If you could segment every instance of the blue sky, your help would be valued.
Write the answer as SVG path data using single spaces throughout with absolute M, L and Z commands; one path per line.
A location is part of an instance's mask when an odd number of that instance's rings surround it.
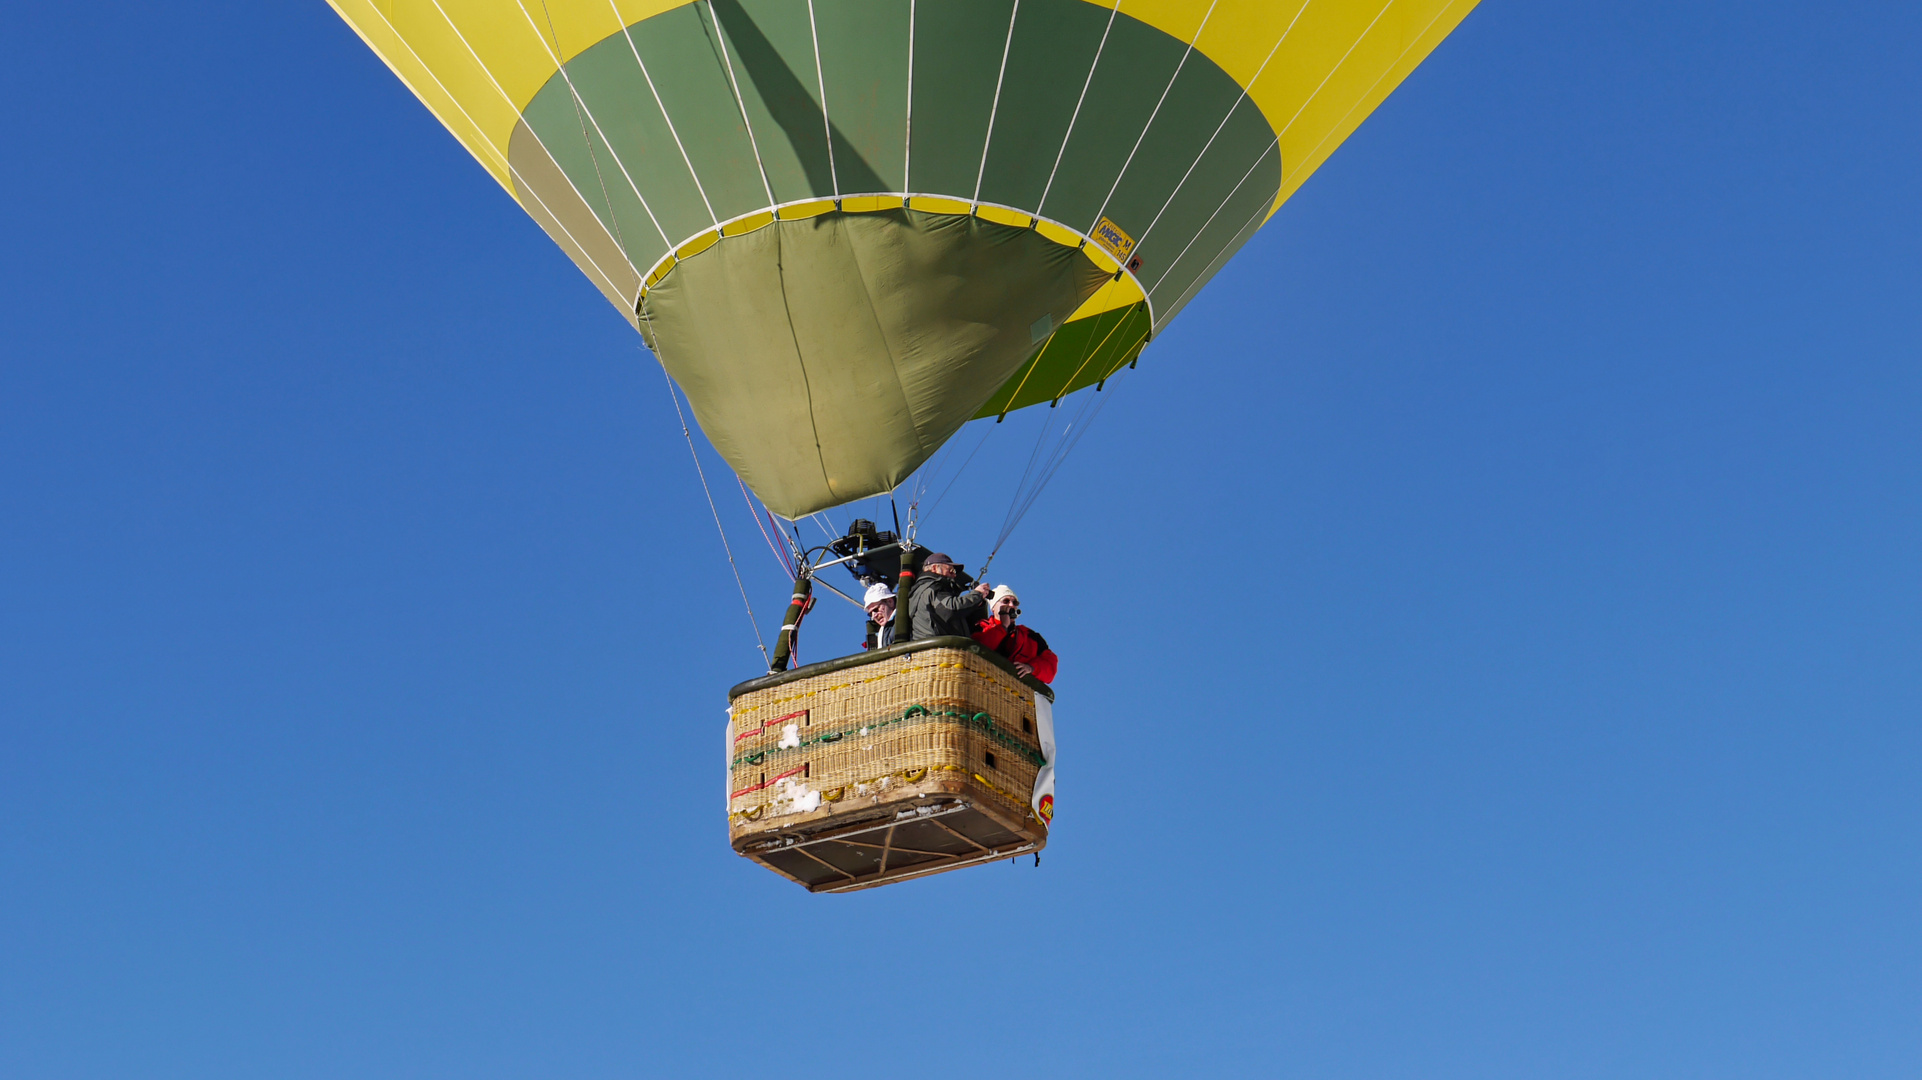
M 1523 5 L 1490 0 L 1352 137 L 1127 375 L 995 566 L 1060 652 L 1061 816 L 1041 868 L 994 866 L 843 898 L 813 897 L 730 854 L 719 809 L 721 705 L 760 662 L 658 370 L 599 295 L 323 4 L 39 5 L 13 13 L 5 73 L 0 383 L 0 1073 L 10 1077 L 509 1077 L 918 1075 L 1396 1077 L 1911 1077 L 1922 1051 L 1922 735 L 1922 432 L 1919 15 L 1900 4 Z M 992 440 L 925 534 L 978 563 L 1028 449 L 1015 425 Z M 766 628 L 784 589 L 734 492 L 729 532 Z M 803 657 L 859 636 L 852 614 L 826 608 Z

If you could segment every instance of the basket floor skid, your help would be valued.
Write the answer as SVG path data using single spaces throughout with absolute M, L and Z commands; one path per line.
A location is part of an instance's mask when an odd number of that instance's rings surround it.
M 1042 757 L 1034 720 L 1035 695 L 1049 690 L 1019 678 L 996 656 L 967 639 L 937 639 L 818 665 L 736 686 L 730 728 L 729 833 L 736 852 L 815 892 L 845 892 L 1040 851 L 1047 843 L 1047 827 L 1027 804 Z
M 742 843 L 739 853 L 815 892 L 848 892 L 1040 851 L 1047 843 L 1046 833 L 1010 821 L 992 807 L 966 797 L 935 795 L 917 797 L 880 819 L 840 825 L 824 824 L 818 829 Z

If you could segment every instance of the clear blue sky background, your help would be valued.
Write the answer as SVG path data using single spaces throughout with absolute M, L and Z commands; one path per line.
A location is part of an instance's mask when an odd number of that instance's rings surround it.
M 846 898 L 813 897 L 730 854 L 720 807 L 723 691 L 760 662 L 656 367 L 598 294 L 323 4 L 27 4 L 8 17 L 0 172 L 0 1074 L 17 1078 L 836 1076 L 1719 1077 L 1913 1077 L 1922 1058 L 1922 669 L 1920 15 L 1900 3 L 1483 4 L 1149 350 L 996 565 L 1061 652 L 1061 817 L 1042 867 L 997 865 Z M 1027 449 L 1011 426 L 935 516 L 932 536 L 978 563 Z M 731 533 L 767 625 L 783 585 L 733 493 Z M 859 634 L 850 610 L 822 609 L 814 656 Z

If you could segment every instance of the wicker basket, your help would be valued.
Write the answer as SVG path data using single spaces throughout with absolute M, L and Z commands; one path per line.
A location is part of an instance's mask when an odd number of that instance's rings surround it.
M 1047 842 L 1047 823 L 1029 806 L 1038 771 L 1046 763 L 1035 701 L 1037 692 L 1053 700 L 1047 686 L 1018 677 L 1000 656 L 963 637 L 920 641 L 757 679 L 733 688 L 729 737 L 729 836 L 735 851 L 816 892 L 850 891 L 1041 850 Z

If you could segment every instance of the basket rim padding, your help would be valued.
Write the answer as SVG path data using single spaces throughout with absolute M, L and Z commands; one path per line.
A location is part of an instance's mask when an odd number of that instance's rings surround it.
M 867 651 L 807 665 L 785 672 L 769 674 L 742 682 L 731 688 L 728 695 L 730 702 L 746 694 L 807 678 L 878 662 L 921 651 L 936 649 L 954 649 L 967 651 L 999 667 L 1022 684 L 1052 702 L 1055 696 L 1051 686 L 1030 677 L 1022 677 L 1015 671 L 1012 662 L 970 638 L 958 636 L 940 636 L 916 640 L 882 649 Z

